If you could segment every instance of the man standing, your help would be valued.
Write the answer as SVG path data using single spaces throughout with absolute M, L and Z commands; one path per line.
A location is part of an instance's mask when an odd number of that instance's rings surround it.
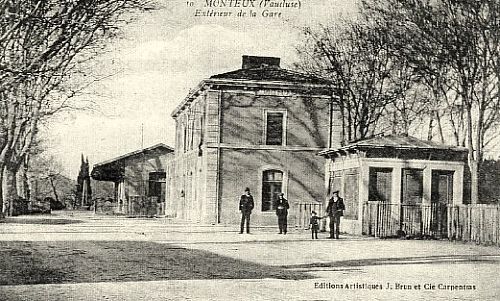
M 345 206 L 343 200 L 339 195 L 339 191 L 332 192 L 332 196 L 329 201 L 326 211 L 329 217 L 330 221 L 330 239 L 334 238 L 339 239 L 340 225 L 340 219 L 343 214 L 344 209 L 345 211 Z
M 282 233 L 286 235 L 287 231 L 287 216 L 289 207 L 289 203 L 288 202 L 284 197 L 284 193 L 280 193 L 278 199 L 276 203 L 276 213 L 278 217 L 279 233 L 279 234 L 283 234 Z
M 254 207 L 254 202 L 253 197 L 250 193 L 249 187 L 245 188 L 245 193 L 241 196 L 240 200 L 239 209 L 240 210 L 242 215 L 241 220 L 240 234 L 242 234 L 243 233 L 245 221 L 246 221 L 246 232 L 250 234 L 250 218 L 251 212 Z

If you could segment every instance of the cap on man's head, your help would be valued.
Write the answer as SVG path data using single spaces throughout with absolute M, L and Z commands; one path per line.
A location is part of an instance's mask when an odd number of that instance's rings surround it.
M 339 190 L 336 190 L 331 193 L 333 196 L 333 194 L 337 194 L 338 195 L 339 194 Z
M 246 192 L 247 190 L 249 193 L 250 189 L 249 186 L 248 188 L 247 186 L 244 191 Z
M 284 196 L 284 193 L 282 192 L 278 195 L 283 196 Z

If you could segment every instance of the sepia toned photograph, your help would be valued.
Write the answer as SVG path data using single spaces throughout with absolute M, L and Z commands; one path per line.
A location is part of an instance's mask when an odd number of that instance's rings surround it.
M 0 301 L 269 300 L 500 300 L 500 0 L 0 0 Z

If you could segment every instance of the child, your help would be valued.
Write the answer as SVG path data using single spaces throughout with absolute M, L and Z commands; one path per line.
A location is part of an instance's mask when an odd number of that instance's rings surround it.
M 318 239 L 319 221 L 319 220 L 323 218 L 319 217 L 318 217 L 315 211 L 312 211 L 311 214 L 310 222 L 310 226 L 312 231 L 312 239 Z

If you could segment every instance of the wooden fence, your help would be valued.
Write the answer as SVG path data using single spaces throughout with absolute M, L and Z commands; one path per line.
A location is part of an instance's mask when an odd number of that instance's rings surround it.
M 369 202 L 363 205 L 363 221 L 362 230 L 363 234 L 378 237 L 387 237 L 396 236 L 400 229 L 399 206 L 400 205 L 380 202 Z
M 448 237 L 448 230 L 447 221 L 449 220 L 448 211 L 448 206 L 441 204 L 417 204 L 413 205 L 407 204 L 396 204 L 381 202 L 366 202 L 363 207 L 363 234 L 378 237 L 385 237 L 408 236 L 412 237 L 421 236 L 440 237 Z
M 474 242 L 478 244 L 484 244 L 500 246 L 500 205 L 486 205 L 482 204 L 470 205 L 420 204 L 415 205 L 397 204 L 378 202 L 366 202 L 363 207 L 363 221 L 362 230 L 363 234 L 378 237 L 394 237 L 398 236 L 447 238 L 451 240 L 457 240 Z
M 464 205 L 450 206 L 448 209 L 449 220 L 448 221 L 448 239 L 457 240 L 474 242 L 478 244 L 495 245 L 500 246 L 500 205 L 493 205 L 477 204 L 475 205 Z
M 296 221 L 296 227 L 303 228 L 308 228 L 312 211 L 315 211 L 319 217 L 324 216 L 323 205 L 319 203 L 312 204 L 308 203 L 298 203 L 296 211 L 295 209 L 296 217 L 295 215 Z M 324 223 L 322 223 L 321 229 L 324 229 Z

